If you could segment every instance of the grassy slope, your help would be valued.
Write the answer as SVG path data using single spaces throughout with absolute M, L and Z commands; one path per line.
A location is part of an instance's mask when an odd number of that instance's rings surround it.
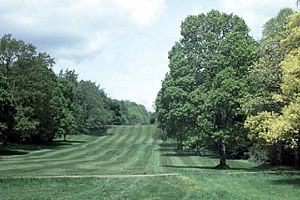
M 199 157 L 188 154 L 179 154 L 174 151 L 175 144 L 154 140 L 152 136 L 156 129 L 154 126 L 118 126 L 109 130 L 107 135 L 101 137 L 97 136 L 77 135 L 69 138 L 71 142 L 45 149 L 30 150 L 28 154 L 4 156 L 0 156 L 0 199 L 273 199 L 297 199 L 300 185 L 300 173 L 274 173 L 254 170 L 254 165 L 246 161 L 228 161 L 232 168 L 231 170 L 215 170 L 211 168 L 218 163 L 218 159 L 211 155 Z M 78 178 L 47 178 L 41 179 L 27 177 L 29 176 L 85 175 L 109 174 L 115 175 L 134 174 L 160 174 L 163 173 L 178 173 L 174 176 L 142 177 L 124 177 L 98 178 L 94 177 Z M 15 150 L 15 154 L 21 153 Z

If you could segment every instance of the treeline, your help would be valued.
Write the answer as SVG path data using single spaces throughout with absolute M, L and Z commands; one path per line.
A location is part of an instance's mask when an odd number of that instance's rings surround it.
M 69 70 L 61 71 L 57 76 L 53 71 L 54 59 L 45 53 L 38 52 L 35 46 L 13 38 L 8 33 L 0 39 L 0 139 L 5 144 L 8 142 L 17 142 L 34 143 L 42 141 L 52 141 L 54 138 L 63 136 L 65 140 L 67 134 L 102 132 L 110 125 L 131 124 L 149 124 L 149 118 L 148 113 L 144 106 L 127 101 L 120 101 L 109 98 L 101 88 L 92 81 L 78 80 L 78 76 L 74 70 Z
M 114 111 L 114 117 L 112 123 L 112 124 L 117 125 L 145 125 L 150 123 L 151 112 L 150 114 L 143 105 L 140 105 L 134 102 L 126 101 L 112 100 L 110 110 Z
M 220 163 L 218 167 L 226 168 L 226 157 L 237 158 L 251 158 L 257 160 L 269 162 L 273 164 L 294 164 L 299 168 L 300 137 L 300 13 L 289 9 L 282 9 L 277 16 L 266 22 L 263 29 L 262 37 L 258 42 L 249 35 L 249 29 L 243 19 L 235 15 L 223 13 L 213 10 L 205 14 L 189 16 L 181 23 L 181 38 L 169 52 L 169 72 L 166 76 L 156 100 L 156 110 L 160 126 L 166 136 L 177 140 L 179 149 L 188 149 L 200 152 L 202 147 L 213 146 L 218 147 L 220 155 Z

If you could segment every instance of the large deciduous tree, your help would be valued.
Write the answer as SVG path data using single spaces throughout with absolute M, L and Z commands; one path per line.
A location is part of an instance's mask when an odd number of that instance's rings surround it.
M 53 59 L 45 53 L 41 53 L 37 52 L 35 47 L 20 40 L 13 39 L 10 35 L 5 35 L 1 38 L 0 45 L 0 72 L 7 80 L 8 87 L 7 90 L 14 98 L 15 102 L 16 113 L 14 117 L 16 123 L 14 127 L 14 134 L 10 134 L 8 139 L 15 141 L 31 141 L 43 139 L 53 139 L 54 135 L 54 126 L 53 111 L 49 105 L 52 97 L 52 91 L 55 85 L 56 77 L 51 68 L 54 63 Z
M 242 148 L 244 147 L 240 141 L 246 137 L 243 128 L 243 121 L 245 118 L 241 105 L 243 97 L 247 93 L 249 89 L 247 85 L 247 75 L 248 67 L 252 65 L 257 58 L 257 51 L 258 45 L 256 41 L 248 35 L 249 30 L 244 21 L 236 15 L 221 13 L 218 11 L 213 10 L 205 14 L 186 17 L 181 26 L 181 32 L 182 38 L 174 45 L 169 54 L 170 65 L 169 65 L 170 71 L 163 82 L 162 87 L 158 95 L 156 102 L 157 113 L 161 128 L 165 131 L 167 135 L 175 137 L 181 146 L 187 144 L 198 149 L 200 145 L 207 144 L 211 141 L 217 143 L 220 151 L 220 167 L 226 167 L 226 145 L 233 144 Z

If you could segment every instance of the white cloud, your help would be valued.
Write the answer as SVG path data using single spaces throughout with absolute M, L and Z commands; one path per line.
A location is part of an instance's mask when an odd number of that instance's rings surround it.
M 160 17 L 164 8 L 164 0 L 114 0 L 114 1 L 118 6 L 121 10 L 125 10 L 132 20 L 133 20 L 137 23 L 143 25 L 148 25 L 152 23 Z
M 0 4 L 2 8 L 0 8 L 0 24 L 3 24 L 3 29 L 0 28 L 0 34 L 11 33 L 23 39 L 33 43 L 44 50 L 54 54 L 55 57 L 63 56 L 71 59 L 74 55 L 76 60 L 84 59 L 85 55 L 88 59 L 88 54 L 92 54 L 101 51 L 105 43 L 107 37 L 116 32 L 120 32 L 138 26 L 146 26 L 151 25 L 154 21 L 158 19 L 164 7 L 164 0 L 69 0 L 53 0 L 49 1 L 37 0 L 18 0 L 14 1 L 4 0 L 0 0 Z M 55 37 L 58 41 L 53 41 Z M 43 40 L 43 44 L 39 43 Z M 51 40 L 48 42 L 44 40 Z
M 55 54 L 61 59 L 65 59 L 65 60 L 69 59 L 71 60 L 80 62 L 81 61 L 98 55 L 103 47 L 105 43 L 107 38 L 107 33 L 98 31 L 88 36 L 85 36 L 86 40 L 77 43 L 69 47 L 64 46 L 64 47 L 57 49 Z
M 251 30 L 252 35 L 257 38 L 261 38 L 262 25 L 272 17 L 276 15 L 280 9 L 286 7 L 290 7 L 295 8 L 296 4 L 296 0 L 253 0 L 249 1 L 245 0 L 219 0 L 220 9 L 225 12 L 230 13 L 236 14 L 244 19 Z
M 203 0 L 201 4 L 192 9 L 190 14 L 194 14 L 205 13 L 212 9 L 216 9 L 228 13 L 233 13 L 243 18 L 251 30 L 251 35 L 258 39 L 261 37 L 262 28 L 265 22 L 266 22 L 272 17 L 276 16 L 279 10 L 283 8 L 288 7 L 296 9 L 296 0 L 218 0 L 211 3 L 211 4 L 205 3 L 203 2 L 207 2 Z

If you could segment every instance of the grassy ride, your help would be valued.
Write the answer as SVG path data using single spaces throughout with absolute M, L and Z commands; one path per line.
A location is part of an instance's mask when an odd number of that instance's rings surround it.
M 157 127 L 150 126 L 117 126 L 108 130 L 107 134 L 103 136 L 83 135 L 70 136 L 69 141 L 52 146 L 34 149 L 24 146 L 20 149 L 14 149 L 0 154 L 0 199 L 138 199 L 273 199 L 299 199 L 300 173 L 293 171 L 274 171 L 257 169 L 253 163 L 243 160 L 229 160 L 228 164 L 232 167 L 228 170 L 217 170 L 212 168 L 220 161 L 212 154 L 201 156 L 185 153 L 179 153 L 175 151 L 176 144 L 159 140 L 152 137 Z

